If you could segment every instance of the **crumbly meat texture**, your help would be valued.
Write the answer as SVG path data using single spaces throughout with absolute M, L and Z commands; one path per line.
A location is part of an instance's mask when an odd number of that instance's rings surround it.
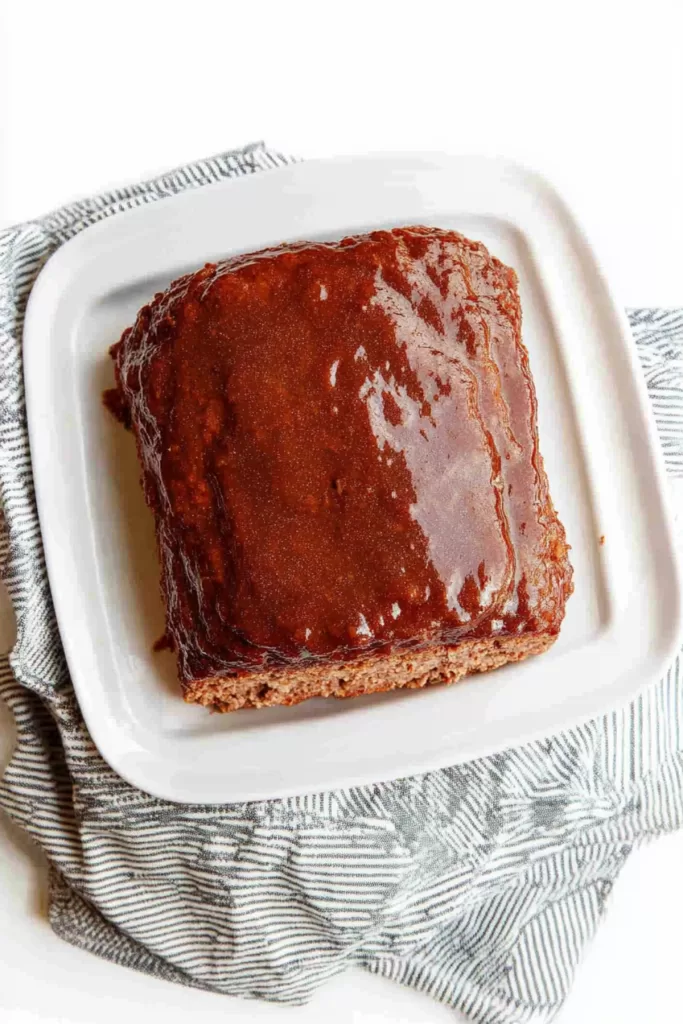
M 447 682 L 540 652 L 557 638 L 572 585 L 565 533 L 552 505 L 538 444 L 535 391 L 522 338 L 516 275 L 479 244 L 449 230 L 409 227 L 349 238 L 337 243 L 297 243 L 224 261 L 177 280 L 143 309 L 112 351 L 118 386 L 107 403 L 134 428 L 146 498 L 155 516 L 168 637 L 176 649 L 184 699 L 224 711 Z

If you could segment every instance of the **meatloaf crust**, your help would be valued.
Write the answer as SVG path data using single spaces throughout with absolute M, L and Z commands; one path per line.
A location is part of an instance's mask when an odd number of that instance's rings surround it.
M 155 516 L 168 637 L 176 649 L 184 699 L 224 711 L 443 682 L 542 652 L 556 639 L 573 584 L 565 533 L 553 507 L 538 445 L 535 393 L 522 333 L 516 274 L 490 255 L 484 246 L 452 231 L 409 226 L 328 243 L 294 243 L 208 265 L 159 292 L 112 349 L 118 390 L 108 399 L 133 426 L 146 498 Z

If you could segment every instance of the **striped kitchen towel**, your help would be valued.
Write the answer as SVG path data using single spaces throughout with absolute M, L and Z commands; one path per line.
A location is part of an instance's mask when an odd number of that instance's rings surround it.
M 210 182 L 279 165 L 285 159 L 258 144 L 176 170 L 149 182 L 78 203 L 0 234 L 0 493 L 4 515 L 4 575 L 16 609 L 18 636 L 13 652 L 0 668 L 0 691 L 16 717 L 18 746 L 1 785 L 0 803 L 44 849 L 51 864 L 50 921 L 67 941 L 117 962 L 182 984 L 292 1004 L 305 1002 L 319 985 L 353 964 L 412 986 L 487 1024 L 549 1021 L 566 995 L 582 951 L 598 924 L 611 886 L 634 844 L 683 824 L 683 684 L 680 663 L 628 708 L 544 741 L 456 767 L 398 781 L 291 799 L 216 806 L 174 805 L 133 789 L 104 763 L 86 732 L 68 674 L 51 604 L 34 498 L 24 405 L 21 356 L 22 319 L 31 285 L 48 257 L 65 241 L 100 218 Z M 661 432 L 673 488 L 683 488 L 683 313 L 640 310 L 630 314 Z

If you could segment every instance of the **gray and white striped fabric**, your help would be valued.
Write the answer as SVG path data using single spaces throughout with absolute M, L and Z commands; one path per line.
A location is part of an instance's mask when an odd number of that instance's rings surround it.
M 0 493 L 5 518 L 4 573 L 16 610 L 19 639 L 0 669 L 0 691 L 16 717 L 19 743 L 0 789 L 3 808 L 45 849 L 51 864 L 50 918 L 55 931 L 70 942 L 116 962 L 188 985 L 293 1004 L 305 1001 L 325 980 L 355 964 L 421 990 L 486 1024 L 550 1021 L 565 997 L 583 948 L 596 929 L 613 881 L 635 843 L 683 824 L 683 681 L 678 661 L 664 680 L 625 710 L 548 740 L 442 771 L 385 784 L 278 801 L 207 807 L 164 803 L 130 787 L 103 762 L 85 729 L 67 672 L 51 604 L 34 501 L 22 386 L 21 339 L 23 313 L 32 283 L 47 258 L 59 245 L 96 220 L 176 192 L 283 163 L 285 159 L 258 144 L 177 170 L 149 182 L 76 204 L 0 234 Z M 672 479 L 683 475 L 683 314 L 641 310 L 630 315 L 652 396 Z

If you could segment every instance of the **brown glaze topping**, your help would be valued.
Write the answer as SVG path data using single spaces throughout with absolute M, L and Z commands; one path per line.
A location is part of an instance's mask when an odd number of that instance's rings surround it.
M 131 429 L 132 425 L 130 411 L 130 407 L 122 391 L 117 387 L 105 390 L 103 394 L 103 402 L 105 406 L 114 417 L 127 429 Z
M 107 402 L 121 418 L 131 417 L 143 465 L 146 496 L 156 515 L 169 632 L 179 652 L 181 677 L 191 679 L 319 658 L 342 659 L 400 644 L 456 643 L 463 637 L 558 631 L 572 583 L 563 530 L 552 507 L 537 445 L 535 395 L 520 334 L 521 317 L 514 273 L 489 255 L 484 247 L 453 232 L 408 227 L 327 244 L 296 244 L 226 261 L 179 280 L 141 311 L 135 324 L 113 349 L 121 400 Z

